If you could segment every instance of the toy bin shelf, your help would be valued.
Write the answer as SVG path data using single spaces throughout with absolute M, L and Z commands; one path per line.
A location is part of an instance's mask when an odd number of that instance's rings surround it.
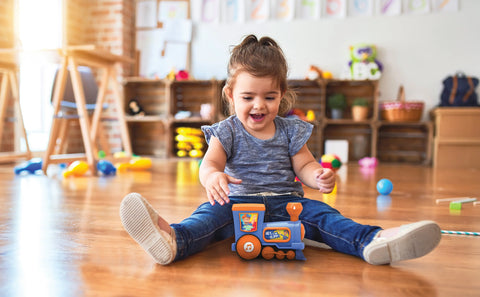
M 384 162 L 395 162 L 412 163 L 429 165 L 431 161 L 433 134 L 433 124 L 430 122 L 407 123 L 395 122 L 379 122 L 378 127 L 377 154 L 379 161 Z
M 480 127 L 480 108 L 476 107 L 441 107 L 433 110 L 431 114 L 434 119 L 435 123 L 434 152 L 434 159 L 433 163 L 434 167 L 443 168 L 480 168 L 480 130 L 477 128 Z

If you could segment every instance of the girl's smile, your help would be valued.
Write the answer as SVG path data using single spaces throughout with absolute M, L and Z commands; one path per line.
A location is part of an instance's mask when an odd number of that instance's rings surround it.
M 273 137 L 275 133 L 275 128 L 274 119 L 278 113 L 281 100 L 283 95 L 278 85 L 272 77 L 257 77 L 252 75 L 245 71 L 241 71 L 235 79 L 235 83 L 231 89 L 226 90 L 226 94 L 233 105 L 237 116 L 242 123 L 244 127 L 251 135 L 261 139 L 267 139 Z

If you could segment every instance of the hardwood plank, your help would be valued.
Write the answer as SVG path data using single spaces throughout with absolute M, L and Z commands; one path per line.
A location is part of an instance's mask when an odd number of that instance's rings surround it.
M 185 260 L 166 266 L 156 265 L 128 235 L 123 229 L 119 217 L 119 203 L 126 194 L 135 191 L 145 196 L 170 223 L 178 222 L 190 214 L 199 203 L 206 201 L 204 191 L 198 181 L 198 163 L 193 161 L 173 159 L 155 159 L 152 171 L 128 172 L 111 177 L 92 176 L 64 179 L 53 172 L 56 166 L 52 165 L 48 177 L 43 175 L 14 176 L 13 165 L 0 165 L 0 206 L 0 295 L 7 296 L 308 296 L 477 296 L 480 291 L 480 237 L 444 235 L 438 248 L 423 258 L 382 266 L 372 266 L 357 258 L 326 249 L 309 246 L 304 250 L 308 261 L 242 260 L 230 251 L 231 239 L 217 243 L 206 250 Z M 369 172 L 362 170 L 354 163 L 342 167 L 338 174 L 338 192 L 336 196 L 324 196 L 316 191 L 307 189 L 306 196 L 332 204 L 345 215 L 363 223 L 391 227 L 422 219 L 436 220 L 444 230 L 480 231 L 480 206 L 466 204 L 460 212 L 451 212 L 447 204 L 436 205 L 435 199 L 454 197 L 474 197 L 480 193 L 479 170 L 441 169 L 409 165 L 382 165 Z M 394 190 L 389 198 L 379 197 L 375 189 L 376 181 L 385 177 L 393 180 Z

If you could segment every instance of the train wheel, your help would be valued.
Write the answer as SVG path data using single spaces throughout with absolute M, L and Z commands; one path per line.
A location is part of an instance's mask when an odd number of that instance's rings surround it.
M 266 247 L 264 247 L 262 251 L 262 257 L 267 260 L 271 260 L 275 255 L 275 251 L 272 247 L 268 246 Z
M 287 259 L 291 260 L 295 259 L 295 251 L 291 250 L 289 250 L 286 254 Z
M 256 258 L 260 254 L 261 250 L 261 245 L 260 241 L 256 236 L 252 235 L 245 235 L 238 239 L 238 240 L 236 244 L 236 250 L 239 256 L 244 259 L 246 260 L 250 260 Z
M 279 250 L 276 254 L 276 258 L 280 260 L 284 259 L 285 257 L 285 253 L 283 251 Z

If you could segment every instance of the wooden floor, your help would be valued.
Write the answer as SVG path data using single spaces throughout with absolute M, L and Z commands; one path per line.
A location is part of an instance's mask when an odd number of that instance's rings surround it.
M 143 194 L 169 222 L 178 222 L 190 214 L 206 197 L 198 181 L 198 163 L 193 161 L 155 160 L 153 170 L 145 172 L 130 172 L 111 177 L 87 177 L 64 179 L 52 172 L 55 167 L 50 167 L 49 177 L 41 175 L 14 176 L 13 165 L 0 165 L 0 296 L 263 296 L 480 296 L 480 237 L 443 235 L 441 243 L 436 250 L 423 258 L 384 266 L 372 266 L 357 258 L 318 247 L 305 247 L 306 261 L 253 260 L 243 261 L 230 251 L 231 240 L 223 241 L 196 255 L 167 267 L 156 265 L 128 235 L 123 229 L 118 215 L 120 202 L 127 193 L 134 191 Z M 348 165 L 339 170 L 338 195 L 322 197 L 317 191 L 307 190 L 306 196 L 332 204 L 345 215 L 363 223 L 391 227 L 418 220 L 429 219 L 437 221 L 443 230 L 480 231 L 480 206 L 467 205 L 459 212 L 450 212 L 448 204 L 436 205 L 435 200 L 441 198 L 472 196 L 480 198 L 479 170 L 434 170 L 428 167 L 400 165 L 383 165 L 370 172 L 362 172 L 357 165 Z M 377 197 L 375 182 L 384 176 L 394 182 L 394 190 L 389 197 Z

